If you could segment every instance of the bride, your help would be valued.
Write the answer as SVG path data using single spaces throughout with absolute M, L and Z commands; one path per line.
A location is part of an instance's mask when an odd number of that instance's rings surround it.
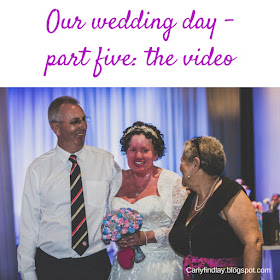
M 132 269 L 122 269 L 118 262 L 116 256 L 113 263 L 111 273 L 109 279 L 113 280 L 118 279 L 129 279 L 133 280 L 154 279 L 152 280 L 163 279 L 178 280 L 183 279 L 182 268 L 182 258 L 176 255 L 169 245 L 168 239 L 168 235 L 174 223 L 187 196 L 186 189 L 182 187 L 181 181 L 181 177 L 174 172 L 154 166 L 154 161 L 163 156 L 165 148 L 161 133 L 155 126 L 141 122 L 137 122 L 125 130 L 122 138 L 120 142 L 122 146 L 121 150 L 126 153 L 129 170 L 122 170 L 122 183 L 118 192 L 112 200 L 111 211 L 122 207 L 131 208 L 142 214 L 143 218 L 143 224 L 140 231 L 122 238 L 116 244 L 121 248 L 139 245 L 145 255 L 145 259 L 139 263 L 135 263 Z

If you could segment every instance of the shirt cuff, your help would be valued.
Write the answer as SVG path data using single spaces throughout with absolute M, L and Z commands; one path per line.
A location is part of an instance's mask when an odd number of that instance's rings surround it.
M 37 280 L 37 276 L 35 271 L 31 271 L 29 272 L 21 273 L 21 279 L 24 280 Z

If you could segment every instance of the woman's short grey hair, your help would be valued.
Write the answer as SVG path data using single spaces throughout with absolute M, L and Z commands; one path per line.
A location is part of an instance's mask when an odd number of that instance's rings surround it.
M 192 162 L 196 156 L 197 157 L 200 158 L 200 167 L 203 171 L 209 175 L 216 176 L 220 176 L 223 172 L 225 167 L 226 161 L 226 156 L 223 149 L 223 146 L 218 139 L 214 137 L 206 136 L 204 137 L 200 137 L 191 139 L 185 142 L 184 147 L 184 154 L 185 158 L 188 162 Z
M 59 110 L 60 106 L 63 104 L 68 104 L 79 105 L 79 101 L 69 96 L 62 96 L 58 98 L 57 98 L 50 103 L 48 110 L 48 120 L 50 125 L 53 122 L 58 120 Z

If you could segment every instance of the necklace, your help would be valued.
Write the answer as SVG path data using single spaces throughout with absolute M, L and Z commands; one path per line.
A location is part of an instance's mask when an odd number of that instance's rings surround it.
M 213 184 L 208 195 L 202 203 L 198 206 L 198 196 L 197 194 L 196 199 L 194 209 L 196 212 L 200 211 L 205 205 L 210 196 L 211 195 L 214 188 L 218 181 L 219 181 L 220 177 L 218 177 Z
M 136 197 L 138 197 L 146 187 L 148 184 L 150 180 L 150 173 L 147 173 L 144 177 L 144 184 L 141 186 L 136 183 L 136 177 L 134 173 L 135 172 L 132 172 L 134 179 L 134 183 L 137 189 L 137 192 L 135 194 Z

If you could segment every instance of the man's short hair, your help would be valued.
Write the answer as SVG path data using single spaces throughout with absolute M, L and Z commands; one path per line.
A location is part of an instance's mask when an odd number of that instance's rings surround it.
M 50 124 L 58 119 L 59 109 L 62 104 L 68 104 L 79 105 L 79 101 L 74 98 L 70 96 L 61 96 L 52 101 L 48 109 L 48 118 L 49 124 Z

